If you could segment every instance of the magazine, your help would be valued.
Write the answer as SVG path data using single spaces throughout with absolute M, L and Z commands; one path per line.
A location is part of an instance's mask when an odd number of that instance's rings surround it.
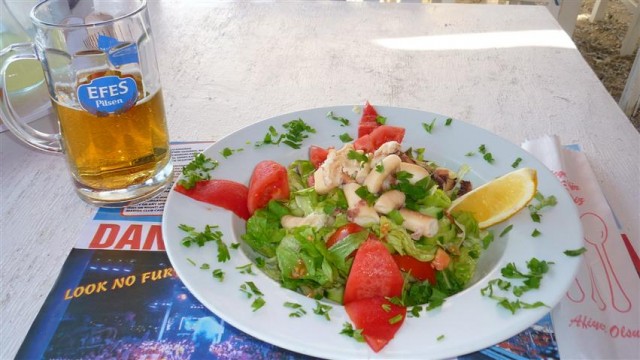
M 16 359 L 284 359 L 310 359 L 310 357 L 292 352 L 261 341 L 236 329 L 208 310 L 188 291 L 174 271 L 165 252 L 161 229 L 162 211 L 169 189 L 164 194 L 144 203 L 121 209 L 99 208 L 85 226 L 62 268 L 59 277 L 29 331 L 17 354 Z M 558 359 L 558 350 L 550 317 L 548 314 L 537 323 L 516 336 L 487 349 L 460 357 L 460 359 L 524 359 L 535 358 Z M 193 158 L 193 154 L 204 150 L 211 143 L 172 143 L 172 155 L 177 174 Z

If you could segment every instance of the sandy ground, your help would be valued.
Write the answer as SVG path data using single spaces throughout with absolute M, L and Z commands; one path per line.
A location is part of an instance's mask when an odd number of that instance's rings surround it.
M 618 101 L 625 85 L 636 54 L 622 57 L 619 53 L 621 42 L 627 31 L 629 22 L 631 18 L 631 14 L 620 0 L 610 0 L 604 20 L 592 24 L 589 19 L 595 0 L 583 0 L 582 9 L 577 22 L 573 37 L 574 42 L 585 59 L 600 79 L 614 99 Z M 629 119 L 640 133 L 640 111 L 632 115 Z

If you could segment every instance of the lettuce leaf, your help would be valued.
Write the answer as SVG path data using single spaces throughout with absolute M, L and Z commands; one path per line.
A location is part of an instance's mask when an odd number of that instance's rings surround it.
M 280 223 L 281 217 L 285 215 L 285 207 L 275 203 L 273 206 L 271 201 L 267 207 L 256 211 L 247 221 L 246 232 L 241 237 L 254 251 L 268 258 L 274 257 L 276 253 L 276 249 L 281 240 L 285 235 L 286 231 L 282 227 Z
M 324 287 L 330 287 L 337 278 L 337 272 L 327 259 L 329 255 L 328 251 L 321 236 L 316 233 L 314 229 L 308 226 L 303 226 L 294 229 L 282 239 L 276 250 L 276 255 L 281 272 L 283 285 L 288 288 L 295 289 L 299 288 L 303 290 L 307 287 L 307 296 L 311 293 L 315 295 L 317 288 Z M 323 291 L 319 291 L 321 296 Z
M 434 241 L 416 241 L 412 239 L 408 233 L 402 226 L 398 225 L 385 216 L 381 216 L 379 226 L 374 226 L 374 231 L 376 231 L 380 238 L 386 236 L 387 243 L 391 246 L 393 250 L 401 255 L 409 255 L 421 261 L 430 261 L 434 258 L 437 247 Z

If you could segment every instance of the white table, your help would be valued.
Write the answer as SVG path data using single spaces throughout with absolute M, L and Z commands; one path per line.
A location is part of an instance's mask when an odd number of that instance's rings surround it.
M 329 2 L 238 3 L 180 2 L 167 0 L 152 3 L 151 10 L 172 140 L 215 140 L 256 121 L 285 112 L 330 105 L 371 103 L 422 109 L 463 120 L 496 133 L 516 144 L 547 134 L 558 134 L 564 143 L 581 143 L 604 191 L 629 236 L 637 242 L 640 215 L 639 176 L 640 137 L 575 48 L 572 42 L 545 7 L 436 4 L 432 5 Z M 1 308 L 0 359 L 13 357 L 53 284 L 83 225 L 89 220 L 92 209 L 74 194 L 63 158 L 35 151 L 20 144 L 9 133 L 0 134 L 0 196 Z

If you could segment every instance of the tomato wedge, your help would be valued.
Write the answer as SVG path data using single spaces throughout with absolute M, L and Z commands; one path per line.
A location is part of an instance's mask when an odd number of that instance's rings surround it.
M 320 167 L 320 166 L 326 159 L 328 155 L 328 149 L 325 149 L 321 147 L 313 145 L 312 144 L 309 148 L 309 159 L 316 169 Z
M 190 197 L 198 201 L 200 201 L 224 208 L 233 212 L 238 216 L 246 220 L 250 217 L 249 211 L 247 207 L 248 189 L 245 185 L 229 180 L 202 180 L 195 183 L 194 187 L 187 189 L 178 183 L 174 189 L 178 192 Z
M 336 230 L 329 238 L 326 243 L 326 247 L 329 248 L 340 241 L 347 237 L 347 236 L 364 230 L 364 228 L 357 224 L 353 223 L 347 223 Z
M 362 299 L 345 304 L 345 310 L 357 329 L 362 329 L 362 334 L 370 347 L 377 353 L 392 340 L 396 333 L 403 323 L 406 316 L 406 308 L 393 304 L 383 297 L 374 297 L 372 298 Z
M 266 206 L 270 200 L 283 200 L 289 198 L 289 188 L 287 170 L 284 166 L 276 162 L 269 160 L 265 160 L 257 164 L 254 169 L 250 181 L 248 192 L 247 206 L 250 214 L 252 214 L 257 210 Z
M 378 114 L 374 107 L 367 101 L 364 106 L 358 129 L 358 138 L 362 137 L 371 133 L 374 129 L 378 127 L 379 125 L 377 121 Z
M 401 270 L 406 272 L 410 272 L 412 276 L 421 281 L 428 280 L 432 285 L 436 285 L 436 272 L 431 263 L 421 261 L 409 255 L 399 255 L 395 254 L 397 255 L 392 255 L 394 260 L 400 269 Z
M 357 251 L 346 283 L 343 300 L 344 304 L 359 300 L 375 297 L 400 297 L 402 292 L 403 284 L 403 278 L 401 272 L 384 244 L 371 234 L 368 239 L 363 243 Z
M 390 141 L 396 141 L 401 143 L 405 134 L 405 128 L 386 125 L 380 125 L 374 129 L 371 133 L 358 138 L 354 143 L 354 148 L 357 150 L 363 150 L 367 153 L 372 153 L 376 150 L 383 144 Z

